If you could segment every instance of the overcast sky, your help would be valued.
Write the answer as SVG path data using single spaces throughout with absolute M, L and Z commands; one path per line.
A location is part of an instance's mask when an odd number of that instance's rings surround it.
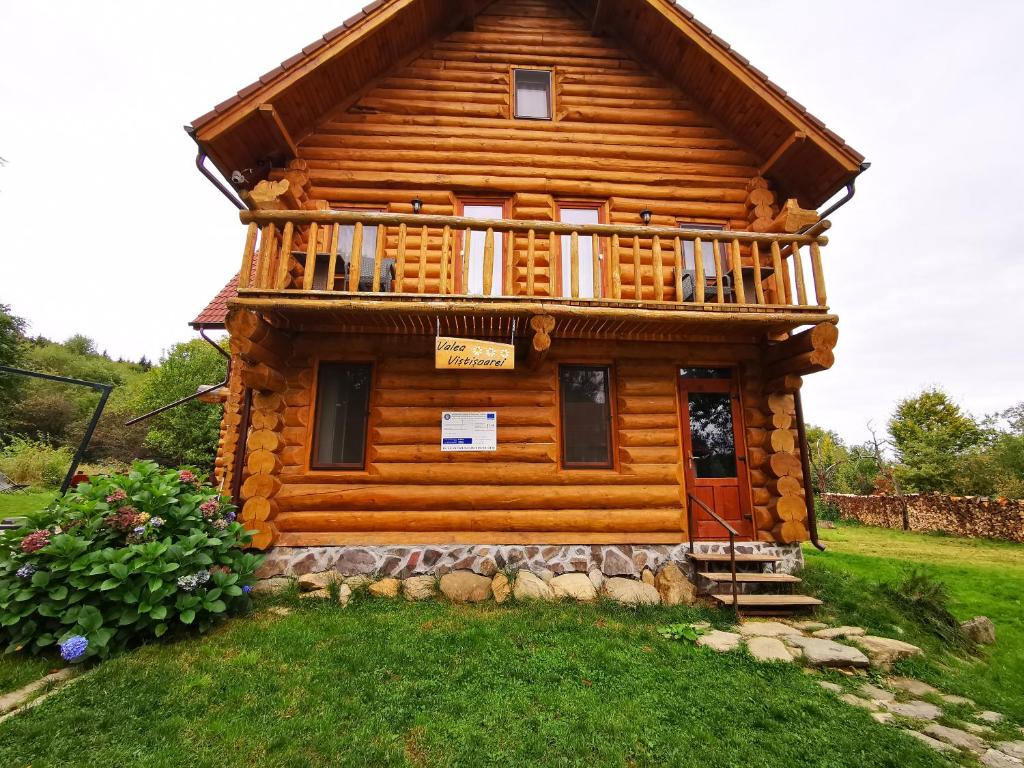
M 930 384 L 943 385 L 963 406 L 980 415 L 1024 400 L 1024 334 L 1022 327 L 1024 161 L 1019 141 L 1024 121 L 1024 68 L 1018 51 L 1024 4 L 1013 2 L 822 2 L 818 0 L 688 0 L 688 8 L 874 163 L 861 180 L 855 200 L 835 215 L 825 262 L 830 303 L 842 320 L 834 369 L 805 380 L 807 420 L 834 428 L 849 439 L 863 439 L 868 418 L 881 426 L 897 400 Z M 234 209 L 193 167 L 195 147 L 181 127 L 351 15 L 359 5 L 346 1 L 285 4 L 263 0 L 165 3 L 56 0 L 0 4 L 0 168 L 0 300 L 31 321 L 31 332 L 61 339 L 80 331 L 115 356 L 156 358 L 168 345 L 191 336 L 186 324 L 239 266 L 243 233 Z

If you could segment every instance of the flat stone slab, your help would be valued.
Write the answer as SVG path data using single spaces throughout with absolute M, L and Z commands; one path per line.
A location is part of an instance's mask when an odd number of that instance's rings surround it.
M 998 750 L 1008 755 L 1024 761 L 1024 741 L 1004 741 L 996 744 Z
M 835 683 L 828 681 L 818 681 L 819 686 L 833 693 L 840 694 L 844 691 L 843 687 Z
M 892 692 L 869 683 L 865 683 L 860 688 L 861 694 L 870 699 L 881 702 L 890 702 L 895 700 L 895 696 Z
M 815 637 L 827 639 L 832 639 L 865 635 L 867 630 L 854 626 L 840 626 L 815 630 L 812 634 Z
M 959 729 L 934 723 L 924 728 L 924 733 L 930 736 L 960 749 L 972 752 L 979 756 L 988 751 L 985 742 L 977 736 Z
M 937 689 L 921 681 L 912 678 L 900 677 L 894 677 L 886 680 L 887 684 L 895 688 L 917 696 L 941 693 Z
M 1021 760 L 994 749 L 989 749 L 980 758 L 981 763 L 988 768 L 1020 768 L 1024 764 Z
M 904 729 L 904 732 L 920 741 L 934 750 L 940 752 L 957 752 L 956 748 L 950 745 L 919 732 L 907 729 Z
M 775 637 L 747 637 L 747 648 L 750 653 L 757 661 L 766 662 L 776 661 L 791 662 L 793 657 L 782 641 Z
M 1003 714 L 994 711 L 986 710 L 975 715 L 976 718 L 985 722 L 992 723 L 999 723 L 1006 719 Z
M 734 650 L 738 647 L 741 639 L 740 635 L 735 633 L 725 632 L 718 630 L 712 630 L 697 637 L 696 644 L 701 647 L 705 647 L 720 652 L 726 652 Z
M 0 714 L 6 713 L 20 706 L 30 699 L 39 691 L 49 685 L 64 681 L 72 677 L 76 673 L 73 667 L 67 667 L 46 675 L 39 679 L 21 688 L 0 697 Z
M 887 668 L 897 661 L 913 656 L 922 654 L 922 650 L 917 646 L 899 640 L 869 635 L 853 636 L 853 641 L 866 651 L 873 665 Z
M 888 702 L 883 705 L 891 712 L 904 717 L 921 720 L 934 720 L 942 715 L 942 710 L 938 707 L 930 703 L 918 700 L 914 700 L 906 702 Z
M 800 648 L 806 661 L 813 666 L 856 667 L 868 667 L 869 659 L 859 650 L 850 646 L 843 645 L 830 640 L 820 638 L 797 636 L 786 636 L 785 643 Z
M 812 632 L 816 630 L 825 629 L 828 625 L 822 622 L 814 621 L 790 621 L 789 624 L 802 632 Z
M 969 698 L 957 695 L 949 694 L 941 694 L 942 700 L 950 704 L 957 705 L 961 705 L 976 706 L 976 702 Z
M 845 693 L 838 698 L 846 703 L 872 711 L 878 710 L 876 704 L 873 702 L 850 693 Z
M 774 622 L 767 621 L 763 622 L 746 622 L 740 625 L 736 630 L 742 635 L 746 637 L 769 637 L 798 636 L 802 633 L 792 626 L 779 622 Z
M 871 717 L 880 723 L 885 724 L 891 723 L 895 717 L 891 713 L 887 712 L 872 712 Z

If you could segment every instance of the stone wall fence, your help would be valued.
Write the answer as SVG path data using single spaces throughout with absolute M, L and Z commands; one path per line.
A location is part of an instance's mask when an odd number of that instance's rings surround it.
M 986 497 L 959 497 L 933 493 L 921 493 L 902 496 L 884 495 L 863 496 L 844 494 L 819 494 L 821 500 L 838 508 L 842 519 L 856 521 L 866 525 L 898 529 L 903 528 L 903 505 L 906 505 L 910 531 L 920 532 L 939 531 L 958 536 L 999 539 L 1024 543 L 1024 500 L 994 499 Z

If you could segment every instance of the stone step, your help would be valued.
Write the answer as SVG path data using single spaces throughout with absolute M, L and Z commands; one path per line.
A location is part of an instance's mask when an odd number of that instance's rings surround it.
M 800 583 L 801 579 L 790 574 L 780 573 L 737 573 L 736 578 L 737 582 L 746 583 L 782 583 L 791 584 Z M 732 581 L 731 573 L 726 571 L 722 572 L 710 572 L 700 571 L 697 576 L 714 581 L 727 583 Z
M 778 556 L 763 554 L 745 554 L 737 553 L 734 560 L 738 563 L 775 563 L 782 562 L 783 558 Z M 687 553 L 687 557 L 691 560 L 698 562 L 723 563 L 729 563 L 731 558 L 729 553 Z
M 782 595 L 760 594 L 740 594 L 737 601 L 739 607 L 762 608 L 796 608 L 813 607 L 822 605 L 822 601 L 808 595 Z M 733 605 L 733 596 L 729 594 L 714 594 L 709 596 L 722 604 L 729 606 Z

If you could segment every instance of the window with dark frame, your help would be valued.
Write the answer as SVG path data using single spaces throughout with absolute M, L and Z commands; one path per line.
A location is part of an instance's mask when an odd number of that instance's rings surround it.
M 529 119 L 548 120 L 552 119 L 552 74 L 551 70 L 523 69 L 513 69 L 514 83 L 514 114 L 516 119 Z
M 609 468 L 613 467 L 610 397 L 610 368 L 602 366 L 563 365 L 559 367 L 562 446 L 562 467 L 567 468 Z
M 320 366 L 318 377 L 313 464 L 313 468 L 348 469 L 364 469 L 369 398 L 372 370 L 371 364 L 325 363 Z

